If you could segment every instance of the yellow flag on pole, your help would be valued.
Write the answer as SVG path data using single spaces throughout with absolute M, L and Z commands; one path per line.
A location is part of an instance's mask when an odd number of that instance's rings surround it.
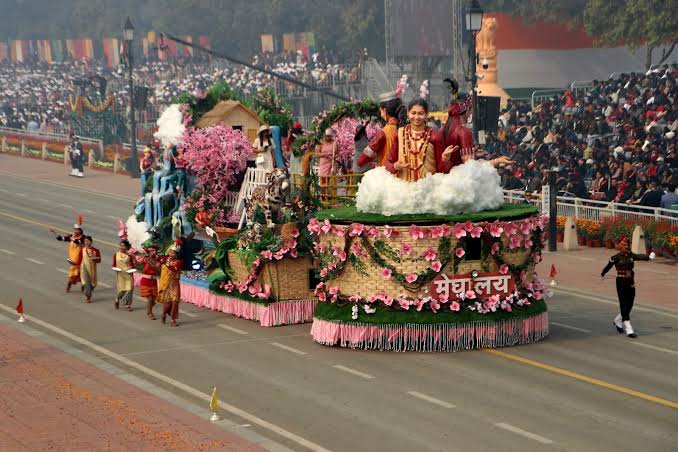
M 217 412 L 218 410 L 217 391 L 216 387 L 214 387 L 211 398 L 210 404 L 210 408 L 213 412 Z

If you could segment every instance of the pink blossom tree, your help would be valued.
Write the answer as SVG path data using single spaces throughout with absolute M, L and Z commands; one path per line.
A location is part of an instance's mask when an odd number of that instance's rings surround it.
M 357 128 L 363 121 L 353 117 L 344 117 L 332 125 L 332 128 L 335 132 L 337 143 L 337 147 L 338 155 L 337 160 L 343 164 L 347 164 L 352 162 L 355 152 L 355 147 L 354 138 Z M 366 130 L 368 139 L 371 140 L 380 129 L 371 123 L 368 125 Z

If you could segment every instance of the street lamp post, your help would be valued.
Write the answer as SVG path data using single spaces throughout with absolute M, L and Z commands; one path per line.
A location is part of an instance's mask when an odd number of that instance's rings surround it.
M 136 130 L 135 104 L 134 99 L 133 64 L 133 58 L 132 45 L 134 37 L 134 26 L 128 16 L 124 28 L 124 38 L 126 45 L 126 51 L 128 74 L 129 93 L 130 115 L 131 154 L 128 167 L 131 177 L 136 178 L 140 177 L 139 159 L 137 153 Z
M 484 13 L 477 0 L 468 0 L 465 10 L 465 28 L 471 35 L 471 45 L 469 50 L 470 80 L 472 87 L 472 107 L 473 111 L 472 115 L 473 123 L 473 136 L 476 146 L 479 142 L 478 132 L 479 124 L 478 103 L 476 65 L 478 64 L 478 55 L 476 49 L 476 37 L 482 26 L 483 15 Z

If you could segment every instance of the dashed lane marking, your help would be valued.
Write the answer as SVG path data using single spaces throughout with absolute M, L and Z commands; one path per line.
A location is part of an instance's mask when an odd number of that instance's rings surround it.
M 292 347 L 287 346 L 283 344 L 276 342 L 272 342 L 271 345 L 284 350 L 300 355 L 307 355 L 307 353 L 305 352 Z
M 244 335 L 250 334 L 247 331 L 241 330 L 230 326 L 225 324 L 217 324 L 216 326 L 223 329 L 239 334 Z
M 26 258 L 24 259 L 30 262 L 34 263 L 38 265 L 44 265 L 45 263 L 39 260 L 32 258 Z
M 585 329 L 577 327 L 562 323 L 556 322 L 551 321 L 550 324 L 553 325 L 558 326 L 563 328 L 581 332 L 589 334 L 593 332 L 590 330 Z
M 16 192 L 15 195 L 18 196 L 23 197 L 27 197 L 28 195 L 24 193 L 18 192 Z
M 333 365 L 332 367 L 336 369 L 340 370 L 353 375 L 369 380 L 374 379 L 375 377 L 369 374 L 341 365 Z
M 98 282 L 98 285 L 104 288 L 111 289 L 113 286 L 109 284 L 102 282 Z
M 120 218 L 115 216 L 109 215 L 105 216 L 110 219 L 117 220 Z
M 104 355 L 126 366 L 131 367 L 151 378 L 151 380 L 159 380 L 205 402 L 211 401 L 211 395 L 200 391 L 168 376 L 147 367 L 78 336 L 32 316 L 25 315 L 27 321 L 34 323 L 72 341 L 83 345 L 96 352 Z M 219 404 L 221 409 L 241 418 L 250 423 L 254 424 L 315 452 L 330 452 L 329 450 L 307 439 L 235 406 L 220 399 Z M 15 315 L 15 309 L 0 303 L 0 308 L 9 314 Z
M 66 270 L 61 268 L 57 268 L 57 272 L 58 271 L 62 273 L 66 274 L 69 272 Z M 101 285 L 104 283 L 99 283 L 99 285 Z
M 88 209 L 83 209 L 83 212 L 90 214 L 96 214 L 96 212 L 92 210 Z
M 455 408 L 455 405 L 449 403 L 425 394 L 415 391 L 408 391 L 407 394 L 420 399 L 445 408 Z
M 0 253 L 1 252 L 5 254 L 11 255 L 15 255 L 16 253 L 12 251 L 5 249 L 0 249 Z
M 495 423 L 496 426 L 506 430 L 522 436 L 544 444 L 553 444 L 553 441 L 549 439 L 539 435 L 519 428 L 510 424 L 504 423 Z
M 67 208 L 73 208 L 73 206 L 68 204 L 60 203 L 59 206 Z
M 671 354 L 678 355 L 678 351 L 657 346 L 641 342 L 635 341 L 628 342 L 634 345 L 644 347 L 650 349 L 667 353 Z

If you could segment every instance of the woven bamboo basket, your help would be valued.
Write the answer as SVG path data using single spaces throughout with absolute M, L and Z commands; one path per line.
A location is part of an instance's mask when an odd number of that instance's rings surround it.
M 354 266 L 347 262 L 341 275 L 336 279 L 328 283 L 329 286 L 337 287 L 341 293 L 348 295 L 358 295 L 365 297 L 381 292 L 393 297 L 404 295 L 408 297 L 424 296 L 428 294 L 429 283 L 417 288 L 408 289 L 392 278 L 384 278 L 381 273 L 382 269 L 373 263 L 369 256 L 361 257 L 364 267 L 365 274 L 358 271 Z M 383 256 L 389 264 L 393 265 L 400 273 L 407 274 L 411 273 L 418 274 L 429 268 L 430 263 L 419 258 L 429 248 L 438 249 L 440 239 L 427 238 L 414 241 L 409 234 L 409 227 L 392 227 L 401 233 L 397 236 L 385 239 L 386 243 L 395 250 L 400 251 L 403 244 L 407 243 L 412 246 L 412 251 L 409 257 L 401 254 L 401 262 L 394 262 Z M 505 263 L 516 265 L 524 263 L 529 256 L 529 250 L 514 252 L 507 252 L 503 254 Z M 457 274 L 469 273 L 473 270 L 481 271 L 482 265 L 480 260 L 463 260 L 458 265 Z M 346 239 L 330 234 L 321 235 L 321 241 L 329 247 L 335 245 L 344 249 Z M 488 272 L 498 272 L 500 265 L 494 259 L 490 259 Z M 453 273 L 453 263 L 449 262 L 442 270 L 447 273 Z M 457 240 L 453 236 L 450 240 L 452 251 L 456 248 Z M 369 242 L 374 245 L 375 240 L 370 238 Z M 353 243 L 360 242 L 360 239 L 353 239 Z M 529 268 L 528 275 L 532 274 L 532 268 Z
M 261 285 L 266 284 L 270 286 L 272 290 L 272 296 L 275 301 L 298 300 L 315 299 L 314 288 L 310 288 L 310 271 L 313 267 L 310 258 L 306 257 L 301 257 L 296 259 L 285 257 L 279 261 L 272 261 L 264 264 L 257 280 Z M 233 272 L 235 281 L 242 281 L 246 279 L 249 274 L 250 269 L 244 265 L 236 253 L 230 250 L 229 255 L 229 263 Z

